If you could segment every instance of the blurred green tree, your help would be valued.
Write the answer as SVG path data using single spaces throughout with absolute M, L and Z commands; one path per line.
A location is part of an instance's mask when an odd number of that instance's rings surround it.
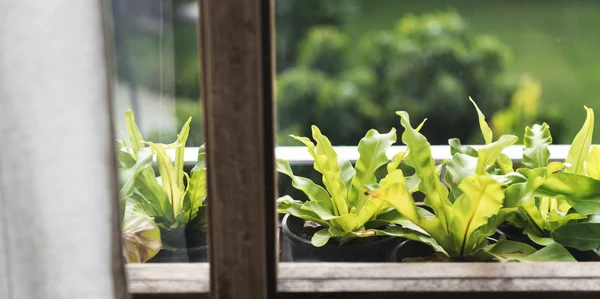
M 449 138 L 455 137 L 472 142 L 477 142 L 477 119 L 468 100 L 469 96 L 473 97 L 486 115 L 491 115 L 507 106 L 516 85 L 506 71 L 511 59 L 510 49 L 491 36 L 472 34 L 462 17 L 453 11 L 426 14 L 421 16 L 407 15 L 400 19 L 395 28 L 365 35 L 356 49 L 350 47 L 345 34 L 331 27 L 316 27 L 311 29 L 299 48 L 298 65 L 280 75 L 277 92 L 279 127 L 282 132 L 308 136 L 311 124 L 316 124 L 326 132 L 335 145 L 355 145 L 368 129 L 372 127 L 385 132 L 392 127 L 399 127 L 394 111 L 409 110 L 415 123 L 429 118 L 422 131 L 433 144 L 446 144 Z M 297 89 L 310 87 L 311 92 Z
M 309 30 L 315 26 L 332 26 L 341 27 L 352 19 L 358 11 L 357 1 L 353 0 L 275 0 L 275 11 L 277 70 L 281 71 L 290 67 L 294 66 L 298 57 L 298 46 Z

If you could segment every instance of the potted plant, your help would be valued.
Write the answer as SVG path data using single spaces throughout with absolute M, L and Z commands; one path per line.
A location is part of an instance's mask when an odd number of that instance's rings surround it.
M 521 229 L 522 235 L 507 234 L 513 238 L 521 238 L 526 235 L 535 245 L 544 246 L 557 242 L 569 248 L 572 254 L 580 261 L 593 260 L 600 260 L 600 215 L 600 148 L 591 145 L 594 122 L 594 115 L 592 109 L 585 107 L 587 111 L 586 121 L 581 129 L 574 139 L 564 163 L 558 162 L 549 162 L 549 154 L 548 146 L 553 142 L 548 124 L 536 125 L 526 128 L 524 141 L 523 163 L 525 167 L 517 170 L 519 177 L 510 184 L 524 188 L 529 180 L 530 197 L 521 203 L 517 212 L 511 217 L 507 219 L 509 223 Z
M 483 116 L 473 101 L 478 113 L 480 125 L 486 144 L 478 148 L 464 148 L 454 139 L 454 153 L 449 161 L 445 162 L 447 169 L 442 180 L 439 170 L 436 170 L 429 143 L 426 138 L 411 126 L 408 113 L 403 111 L 397 112 L 401 119 L 401 124 L 405 129 L 401 140 L 407 145 L 408 151 L 404 158 L 406 165 L 414 169 L 415 175 L 419 181 L 417 189 L 425 195 L 424 203 L 430 210 L 419 207 L 415 204 L 413 193 L 408 186 L 408 180 L 399 168 L 387 175 L 380 184 L 368 186 L 366 193 L 370 198 L 381 199 L 393 206 L 404 221 L 394 221 L 400 225 L 386 232 L 412 241 L 403 242 L 394 253 L 395 260 L 447 261 L 575 261 L 568 251 L 557 242 L 538 250 L 524 243 L 508 240 L 501 236 L 499 240 L 490 239 L 500 224 L 513 213 L 515 213 L 522 198 L 527 196 L 527 189 L 505 187 L 512 179 L 512 163 L 502 154 L 502 150 L 517 141 L 517 136 L 504 135 L 494 142 L 492 133 Z M 417 242 L 427 244 L 431 251 L 427 252 Z M 493 177 L 489 172 L 496 173 Z
M 139 151 L 135 158 L 126 153 L 121 153 L 119 150 L 119 154 L 123 154 L 122 158 L 118 159 L 119 164 L 120 194 L 120 198 L 122 230 L 122 238 L 123 254 L 127 263 L 142 263 L 146 262 L 152 258 L 158 253 L 162 246 L 160 235 L 160 230 L 152 218 L 140 211 L 133 211 L 130 204 L 127 204 L 127 199 L 134 191 L 133 186 L 136 179 L 142 170 L 152 165 L 152 153 L 148 150 L 143 150 Z M 120 144 L 118 149 L 124 148 Z
M 395 130 L 382 134 L 375 130 L 370 130 L 360 141 L 358 147 L 359 156 L 355 167 L 348 161 L 339 159 L 329 140 L 316 126 L 312 126 L 312 135 L 317 144 L 305 137 L 291 136 L 303 143 L 314 160 L 314 167 L 322 176 L 323 187 L 309 179 L 294 175 L 288 161 L 277 159 L 277 171 L 290 177 L 294 187 L 306 195 L 307 201 L 296 200 L 287 195 L 277 199 L 279 213 L 286 214 L 282 222 L 282 257 L 297 261 L 362 261 L 366 262 L 387 261 L 395 240 L 381 232 L 392 228 L 387 221 L 381 220 L 391 208 L 385 201 L 365 196 L 363 186 L 377 182 L 376 171 L 389 162 L 385 152 L 396 140 Z M 391 168 L 397 167 L 399 162 L 391 161 Z
M 148 262 L 201 262 L 207 259 L 205 202 L 206 196 L 206 169 L 204 163 L 204 152 L 202 146 L 199 151 L 197 164 L 191 171 L 190 175 L 184 172 L 184 151 L 189 129 L 190 117 L 179 133 L 175 142 L 171 144 L 158 144 L 144 140 L 135 122 L 135 118 L 131 109 L 127 109 L 125 115 L 127 130 L 127 140 L 122 132 L 121 139 L 118 143 L 120 147 L 119 152 L 119 160 L 121 165 L 130 165 L 150 155 L 150 165 L 140 163 L 137 175 L 134 180 L 127 182 L 131 191 L 120 194 L 133 212 L 144 214 L 153 219 L 159 228 L 162 245 L 160 252 Z M 156 160 L 160 177 L 157 177 L 151 164 L 153 156 Z M 174 150 L 175 154 L 173 163 L 166 150 Z M 121 168 L 121 177 L 124 177 L 123 173 L 125 169 Z

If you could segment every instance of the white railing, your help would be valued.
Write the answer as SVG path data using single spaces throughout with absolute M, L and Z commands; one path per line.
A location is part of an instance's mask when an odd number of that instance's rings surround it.
M 277 158 L 282 158 L 289 161 L 292 165 L 312 164 L 313 159 L 307 151 L 306 147 L 300 146 L 278 146 L 275 150 Z M 339 158 L 354 162 L 358 159 L 359 155 L 357 150 L 357 146 L 336 146 L 335 148 Z M 435 145 L 431 147 L 433 156 L 437 163 L 451 158 L 450 147 L 446 145 Z M 550 155 L 550 160 L 556 161 L 565 159 L 569 149 L 569 145 L 549 145 Z M 523 149 L 523 145 L 515 145 L 507 148 L 503 151 L 506 154 L 515 162 L 521 161 Z M 185 165 L 193 165 L 197 162 L 198 147 L 186 147 L 184 155 Z M 392 146 L 386 153 L 389 159 L 397 153 L 406 150 L 406 146 Z M 173 159 L 173 151 L 169 152 Z M 476 148 L 479 146 L 473 146 Z

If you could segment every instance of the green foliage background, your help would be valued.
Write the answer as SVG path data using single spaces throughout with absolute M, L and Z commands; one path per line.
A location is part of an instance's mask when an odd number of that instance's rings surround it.
M 595 31 L 600 13 L 600 3 L 586 0 L 555 0 L 539 1 L 491 0 L 487 1 L 467 0 L 444 1 L 440 0 L 413 1 L 397 0 L 276 0 L 276 38 L 278 79 L 279 131 L 278 144 L 296 144 L 285 135 L 296 132 L 304 135 L 310 124 L 317 124 L 338 144 L 354 145 L 368 128 L 388 129 L 398 124 L 393 119 L 393 111 L 404 108 L 412 112 L 415 119 L 429 117 L 425 133 L 432 136 L 432 142 L 445 144 L 446 136 L 436 136 L 440 127 L 456 138 L 471 134 L 463 127 L 474 122 L 473 116 L 459 112 L 468 104 L 464 95 L 471 95 L 491 119 L 502 112 L 502 119 L 507 120 L 507 110 L 516 110 L 512 97 L 523 82 L 522 75 L 526 73 L 540 84 L 541 92 L 538 96 L 537 119 L 548 121 L 556 134 L 555 143 L 568 143 L 577 130 L 583 104 L 600 109 L 596 96 L 600 88 L 600 66 L 596 55 L 600 42 Z M 399 20 L 406 20 L 408 15 L 419 16 L 441 11 L 457 12 L 462 19 L 465 31 L 448 30 L 453 39 L 471 39 L 470 51 L 491 54 L 480 62 L 490 74 L 468 77 L 465 73 L 478 74 L 477 67 L 457 68 L 450 59 L 439 60 L 423 55 L 415 60 L 419 62 L 412 72 L 400 71 L 386 47 L 401 42 L 397 37 Z M 196 24 L 175 19 L 173 25 L 174 73 L 164 75 L 174 79 L 178 107 L 195 105 L 200 95 L 196 35 Z M 133 55 L 132 59 L 140 86 L 148 88 L 156 87 L 155 65 L 145 62 L 157 58 L 146 55 Z M 136 54 L 156 43 L 146 36 L 130 37 L 130 52 Z M 383 65 L 388 67 L 385 80 L 373 75 L 373 69 Z M 506 132 L 521 133 L 520 123 Z M 432 120 L 442 118 L 449 122 L 437 126 Z M 199 145 L 202 141 L 191 138 L 190 145 Z M 409 88 L 419 89 L 413 94 L 406 94 Z M 175 0 L 174 4 L 190 2 L 186 0 Z M 303 110 L 295 109 L 295 101 Z M 403 80 L 398 79 L 399 73 L 404 74 Z M 480 140 L 466 138 L 472 143 Z M 447 28 L 457 25 L 450 22 Z M 294 87 L 297 81 L 305 82 Z M 199 111 L 200 107 L 188 109 Z

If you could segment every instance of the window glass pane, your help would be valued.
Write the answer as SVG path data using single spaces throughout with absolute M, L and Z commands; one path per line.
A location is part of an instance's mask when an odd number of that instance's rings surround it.
M 458 186 L 468 174 L 474 173 L 504 174 L 525 166 L 533 168 L 531 162 L 512 164 L 508 156 L 501 156 L 477 166 L 476 156 L 482 157 L 482 153 L 470 148 L 462 148 L 463 160 L 452 159 L 446 171 L 438 164 L 451 156 L 449 138 L 458 138 L 462 144 L 486 144 L 508 134 L 515 135 L 502 140 L 503 146 L 523 144 L 525 127 L 546 122 L 551 129 L 553 144 L 570 144 L 585 120 L 584 105 L 599 109 L 596 57 L 598 46 L 594 30 L 600 10 L 600 3 L 585 1 L 495 1 L 457 0 L 453 1 L 347 0 L 276 0 L 276 47 L 277 69 L 276 87 L 278 156 L 288 161 L 279 163 L 279 196 L 278 205 L 281 223 L 281 261 L 397 261 L 393 251 L 402 239 L 388 240 L 387 225 L 404 222 L 393 213 L 407 214 L 391 208 L 388 201 L 375 205 L 372 196 L 364 196 L 367 184 L 378 183 L 397 168 L 401 169 L 407 187 L 422 214 L 434 213 L 443 223 L 445 216 L 434 203 L 422 200 L 438 198 L 451 206 L 463 192 Z M 429 189 L 418 181 L 426 180 L 415 166 L 414 154 L 429 154 L 425 145 L 413 140 L 413 149 L 403 163 L 387 164 L 386 159 L 407 148 L 388 146 L 410 144 L 410 136 L 401 137 L 408 123 L 402 125 L 396 111 L 407 111 L 412 128 L 427 120 L 413 135 L 423 134 L 432 146 L 432 155 L 439 167 L 430 169 Z M 516 221 L 500 223 L 510 236 L 510 230 L 516 231 L 515 239 L 540 249 L 532 238 L 549 237 L 554 228 L 542 227 L 530 238 L 523 233 L 526 225 Z M 455 260 L 473 258 L 468 249 L 454 248 L 425 228 L 427 237 L 435 239 L 442 254 Z M 489 232 L 483 233 L 474 249 L 487 242 L 493 245 L 500 236 L 491 224 Z M 470 96 L 481 110 L 493 134 L 493 139 L 485 128 L 482 135 L 476 110 Z M 321 160 L 313 166 L 308 140 L 289 136 L 306 136 L 317 145 L 316 154 Z M 418 255 L 437 246 L 424 245 L 413 250 Z M 425 240 L 420 229 L 408 238 Z M 310 178 L 312 182 L 296 178 L 294 184 L 290 178 L 295 175 Z M 512 158 L 520 160 L 523 152 L 520 148 Z M 330 149 L 321 134 L 326 136 L 334 147 Z M 355 147 L 364 142 L 360 157 Z M 443 179 L 436 178 L 436 171 L 442 171 Z M 536 198 L 536 207 L 546 207 Z M 363 139 L 371 128 L 380 133 L 370 133 Z M 448 240 L 461 241 L 450 235 Z M 599 138 L 600 130 L 592 134 Z
M 203 143 L 201 105 L 199 94 L 199 67 L 197 43 L 197 19 L 198 11 L 195 1 L 141 0 L 112 0 L 112 42 L 115 64 L 114 100 L 113 111 L 118 129 L 116 133 L 121 183 L 121 198 L 125 207 L 123 224 L 124 252 L 129 262 L 163 263 L 168 262 L 207 262 L 206 227 L 206 172 L 200 147 Z

